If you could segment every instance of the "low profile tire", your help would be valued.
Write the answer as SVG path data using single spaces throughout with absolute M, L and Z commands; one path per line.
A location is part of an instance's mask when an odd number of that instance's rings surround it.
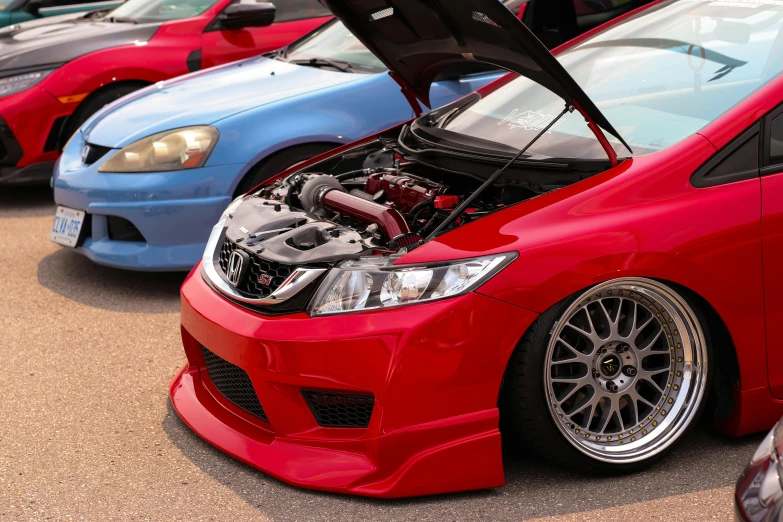
M 318 155 L 329 151 L 338 146 L 337 144 L 320 143 L 298 146 L 278 152 L 270 156 L 250 170 L 245 176 L 238 186 L 234 194 L 235 198 L 251 190 L 261 183 L 297 164 L 310 159 Z
M 706 402 L 710 375 L 710 344 L 703 317 L 683 296 L 670 286 L 650 279 L 626 278 L 603 283 L 560 303 L 540 316 L 524 336 L 510 361 L 506 376 L 508 423 L 516 440 L 521 440 L 545 458 L 563 467 L 584 472 L 622 473 L 648 466 L 660 458 L 694 426 Z
M 147 85 L 143 83 L 126 83 L 108 87 L 101 91 L 95 93 L 81 104 L 69 119 L 67 125 L 63 143 L 64 143 L 76 132 L 87 119 L 106 105 L 139 89 Z

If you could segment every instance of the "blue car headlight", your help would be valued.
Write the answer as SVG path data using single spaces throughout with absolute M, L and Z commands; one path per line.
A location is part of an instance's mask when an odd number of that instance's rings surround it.
M 216 144 L 220 135 L 216 128 L 209 126 L 194 126 L 161 132 L 137 141 L 123 148 L 111 156 L 98 170 L 104 173 L 130 173 L 163 172 L 199 168 L 204 166 Z

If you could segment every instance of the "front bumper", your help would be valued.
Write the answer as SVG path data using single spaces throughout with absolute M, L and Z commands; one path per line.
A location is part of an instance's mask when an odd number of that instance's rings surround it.
M 385 311 L 316 318 L 303 313 L 274 317 L 257 314 L 235 305 L 214 292 L 203 280 L 198 269 L 193 271 L 182 287 L 182 336 L 188 363 L 178 372 L 170 387 L 171 400 L 178 414 L 199 436 L 242 461 L 292 485 L 314 489 L 379 497 L 403 497 L 497 487 L 504 484 L 497 402 L 506 363 L 523 332 L 536 317 L 531 312 L 473 293 L 449 300 Z M 366 428 L 333 428 L 320 426 L 302 394 L 306 390 L 375 396 L 370 422 Z M 212 386 L 200 346 L 245 371 L 268 418 L 268 423 L 234 406 Z
M 71 141 L 56 166 L 53 181 L 56 204 L 87 212 L 91 221 L 89 234 L 77 248 L 79 252 L 99 264 L 125 269 L 148 271 L 186 271 L 191 269 L 200 259 L 212 228 L 232 199 L 232 190 L 245 165 L 225 165 L 175 172 L 135 174 L 106 174 L 98 172 L 98 168 L 114 151 L 109 152 L 97 162 L 87 166 L 81 160 L 81 151 L 86 143 L 79 133 Z M 109 221 L 112 215 L 127 220 L 141 235 L 130 240 L 113 237 Z
M 52 174 L 53 165 L 59 154 L 63 131 L 68 118 L 79 104 L 75 103 L 63 104 L 39 86 L 35 86 L 22 92 L 5 97 L 0 98 L 0 185 L 37 185 L 48 184 Z

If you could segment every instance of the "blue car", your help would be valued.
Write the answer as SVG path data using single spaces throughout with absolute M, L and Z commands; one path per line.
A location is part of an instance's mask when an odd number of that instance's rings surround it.
M 108 105 L 87 121 L 69 141 L 56 165 L 53 179 L 54 195 L 58 208 L 50 239 L 84 254 L 98 264 L 134 270 L 155 271 L 189 270 L 199 260 L 212 227 L 232 200 L 264 180 L 301 161 L 413 118 L 414 110 L 382 63 L 336 19 L 278 53 L 221 66 L 151 86 Z M 433 108 L 464 96 L 502 75 L 498 70 L 479 71 L 459 71 L 459 76 L 446 77 L 434 84 L 430 93 Z

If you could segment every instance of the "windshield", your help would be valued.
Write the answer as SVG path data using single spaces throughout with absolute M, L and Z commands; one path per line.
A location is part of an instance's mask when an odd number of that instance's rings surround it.
M 132 21 L 141 23 L 170 21 L 184 19 L 199 15 L 216 3 L 218 0 L 128 0 L 109 13 L 109 19 Z
M 353 65 L 353 68 L 364 69 L 368 72 L 379 72 L 387 70 L 385 65 L 374 55 L 339 21 L 334 21 L 311 33 L 306 37 L 290 47 L 285 55 L 286 61 L 305 62 L 311 60 L 325 60 Z
M 670 0 L 605 31 L 557 57 L 638 155 L 663 149 L 696 132 L 781 73 L 783 66 L 783 2 L 776 0 Z M 455 116 L 446 126 L 448 130 L 521 148 L 563 110 L 563 100 L 527 78 L 519 77 Z M 605 159 L 604 153 L 578 112 L 565 117 L 530 150 L 549 157 Z M 619 155 L 629 153 L 612 137 L 609 138 Z

